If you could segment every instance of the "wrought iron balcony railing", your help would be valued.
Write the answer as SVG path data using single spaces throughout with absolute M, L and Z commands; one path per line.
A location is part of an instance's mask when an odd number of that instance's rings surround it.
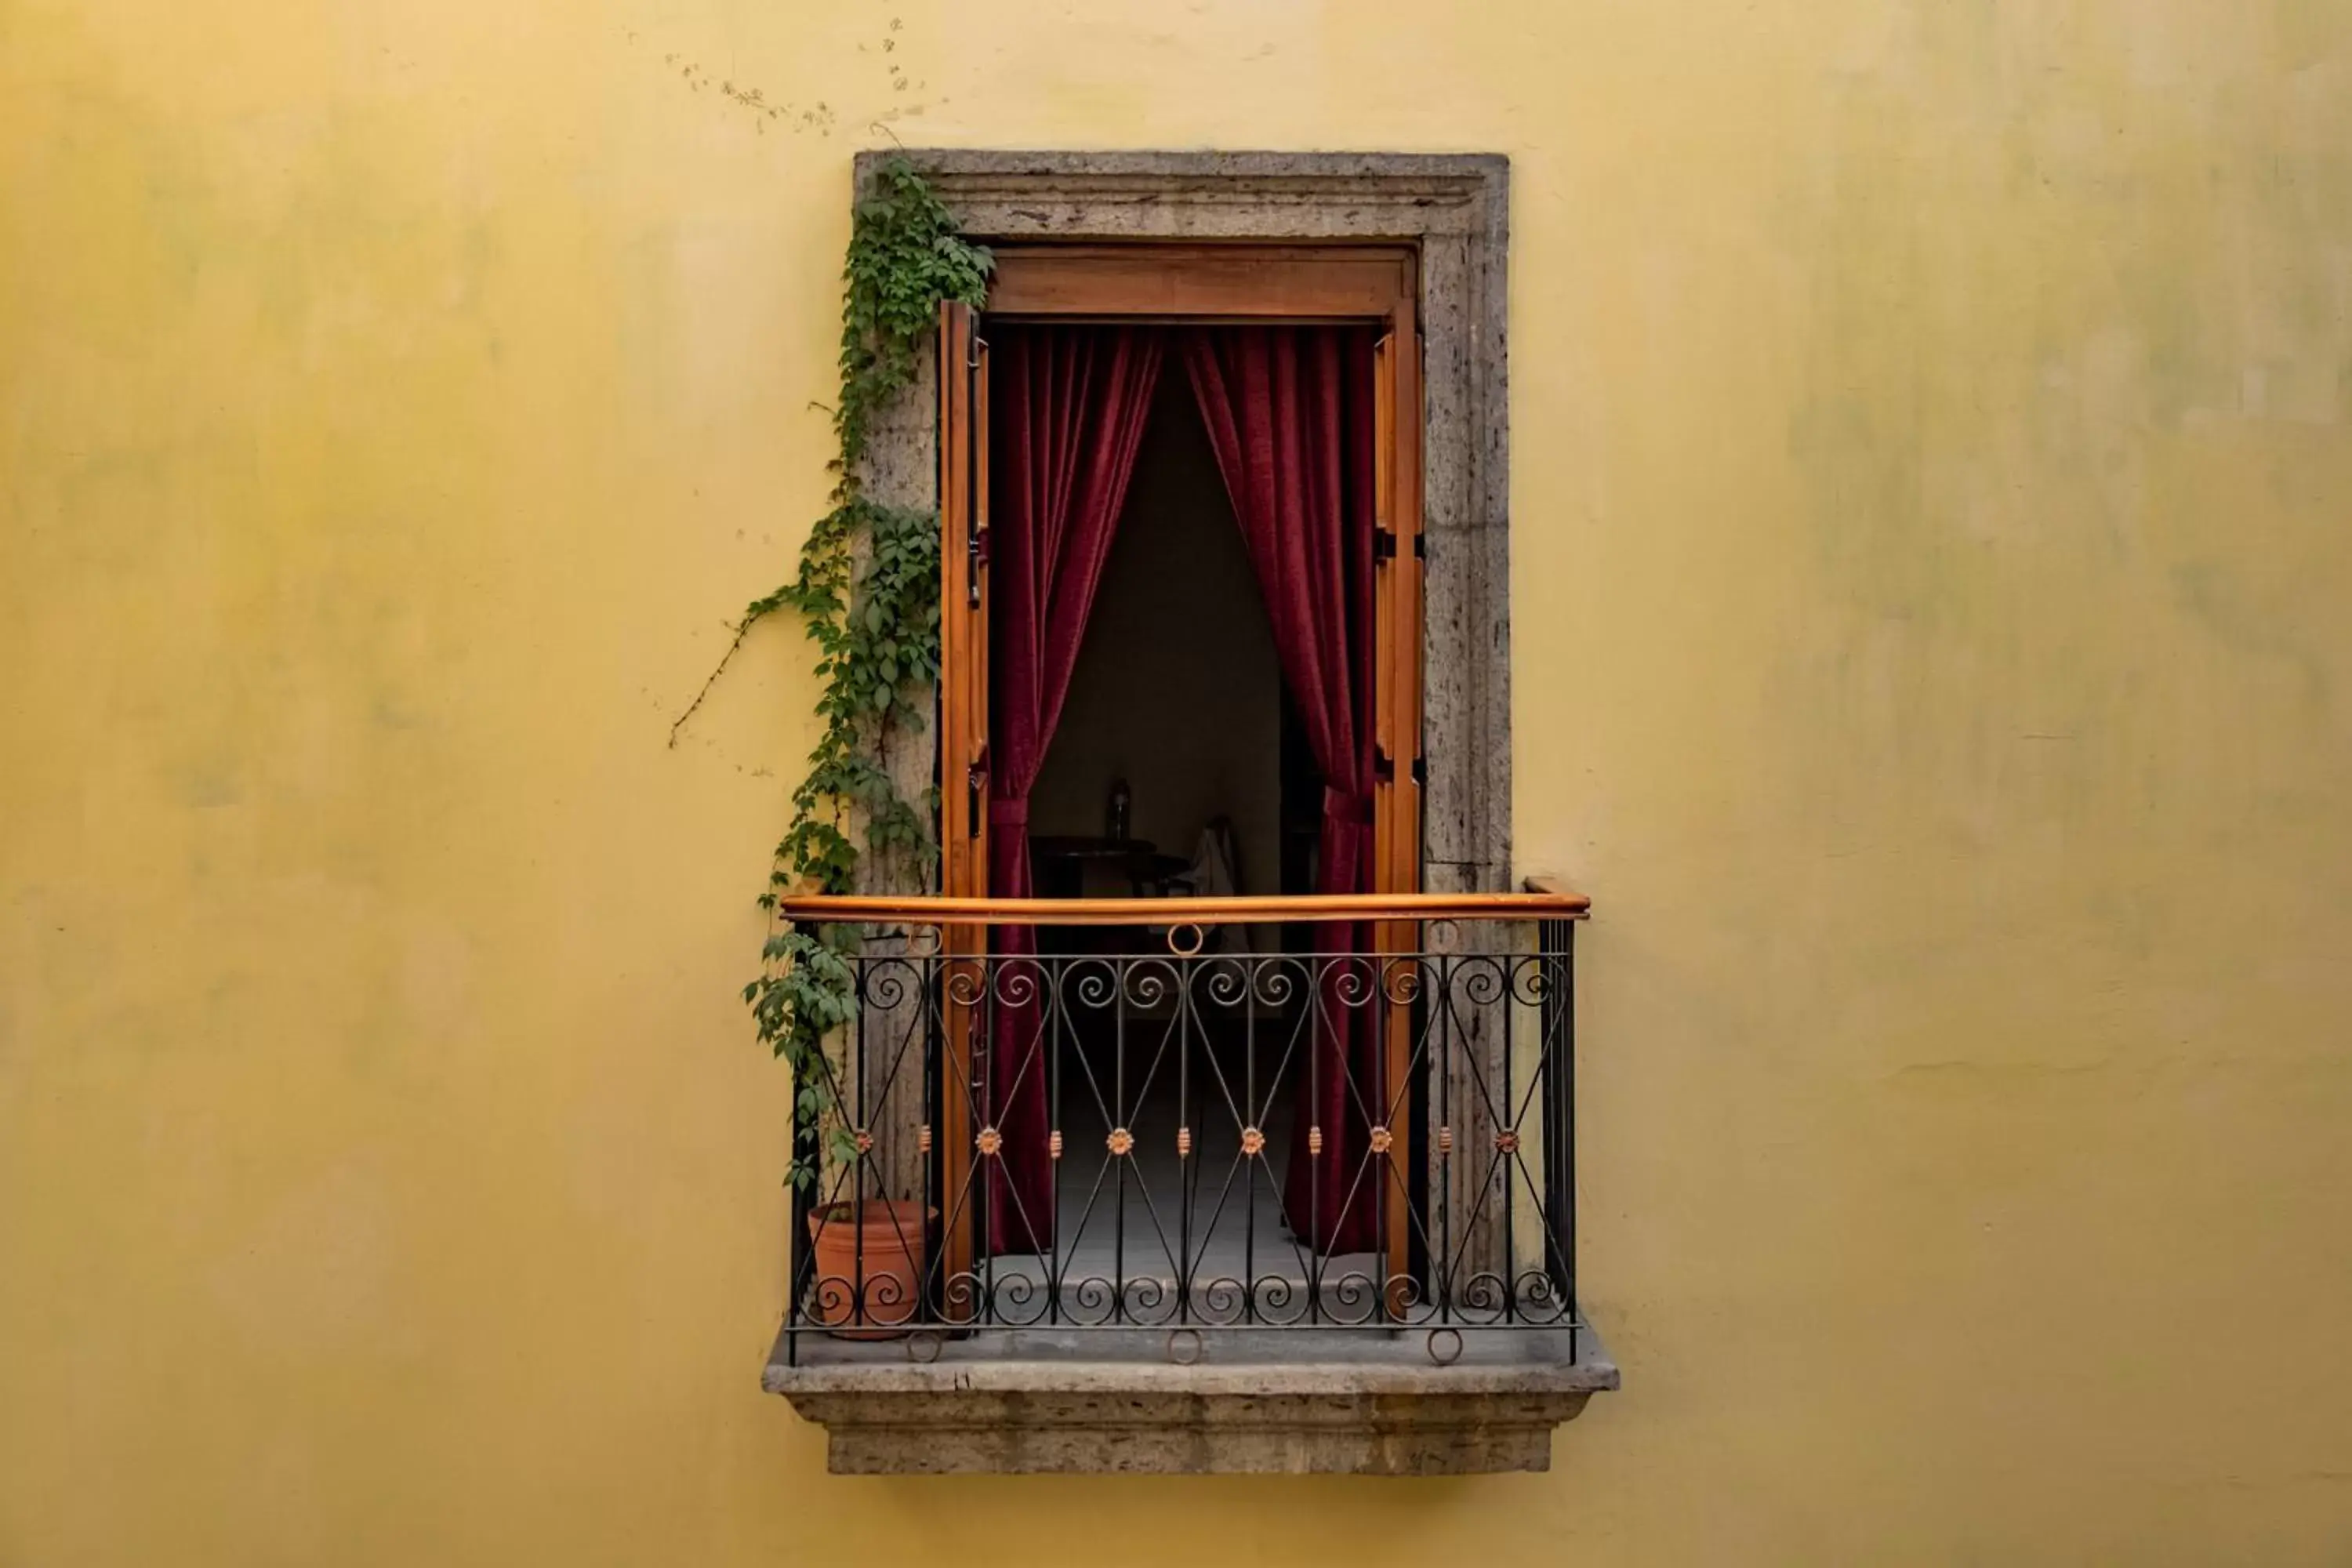
M 1533 885 L 1526 894 L 1151 900 L 996 900 L 806 897 L 784 900 L 782 917 L 824 938 L 843 1005 L 814 1076 L 795 1093 L 795 1251 L 783 1341 L 792 1360 L 808 1335 L 898 1340 L 919 1360 L 970 1334 L 1006 1329 L 1161 1337 L 1170 1358 L 1192 1361 L 1226 1335 L 1301 1331 L 1413 1336 L 1443 1364 L 1486 1334 L 1539 1330 L 1576 1360 L 1573 929 L 1588 910 L 1581 897 Z

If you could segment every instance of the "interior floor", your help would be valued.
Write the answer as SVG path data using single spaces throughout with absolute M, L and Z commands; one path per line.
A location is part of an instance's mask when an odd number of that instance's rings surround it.
M 993 1260 L 1000 1277 L 1018 1276 L 1040 1282 L 1054 1272 L 1081 1315 L 1088 1315 L 1086 1283 L 1098 1280 L 1097 1303 L 1107 1307 L 1111 1282 L 1124 1284 L 1132 1310 L 1147 1317 L 1172 1300 L 1175 1282 L 1189 1280 L 1192 1299 L 1220 1311 L 1213 1296 L 1221 1281 L 1255 1283 L 1265 1312 L 1279 1317 L 1303 1305 L 1303 1297 L 1278 1299 L 1283 1289 L 1302 1289 L 1311 1271 L 1319 1273 L 1329 1310 L 1344 1310 L 1350 1276 L 1379 1279 L 1381 1258 L 1373 1252 L 1316 1257 L 1288 1226 L 1281 1200 L 1292 1127 L 1292 1086 L 1273 1081 L 1293 1033 L 1287 1020 L 1260 1018 L 1254 1032 L 1237 1022 L 1179 1045 L 1167 1023 L 1129 1023 L 1123 1077 L 1116 1041 L 1066 1044 L 1061 1063 L 1061 1115 L 1065 1152 L 1055 1173 L 1056 1256 L 1012 1255 Z M 1244 1129 L 1255 1127 L 1264 1142 L 1253 1158 L 1243 1153 Z M 1126 1156 L 1113 1154 L 1108 1141 L 1122 1128 L 1131 1142 Z M 1190 1131 L 1189 1152 L 1180 1152 L 1179 1131 Z

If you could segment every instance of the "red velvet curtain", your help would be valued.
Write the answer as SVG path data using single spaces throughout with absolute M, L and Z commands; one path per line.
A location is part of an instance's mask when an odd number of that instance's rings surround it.
M 1276 326 L 1204 328 L 1182 333 L 1182 355 L 1272 622 L 1280 665 L 1324 782 L 1318 892 L 1370 891 L 1373 764 L 1373 556 L 1375 464 L 1373 331 L 1365 328 Z M 1299 1087 L 1284 1201 L 1292 1229 L 1319 1251 L 1366 1251 L 1378 1246 L 1380 1205 L 1403 1196 L 1387 1190 L 1385 1162 L 1370 1159 L 1370 1124 L 1389 1118 L 1381 1098 L 1370 960 L 1357 976 L 1336 976 L 1318 989 L 1322 1016 Z M 1315 947 L 1320 952 L 1368 953 L 1369 929 L 1338 922 L 1318 927 Z M 1320 1131 L 1321 1154 L 1313 1153 L 1310 1133 Z
M 1129 483 L 1162 363 L 1163 334 L 1130 325 L 1003 324 L 991 331 L 991 545 L 990 893 L 1019 899 L 1033 894 L 1027 826 L 1029 798 L 1059 718 Z M 998 1252 L 1045 1251 L 1053 1236 L 1052 1164 L 1047 1156 L 1048 1069 L 1034 970 L 1016 962 L 1000 967 L 1001 998 L 991 1010 L 983 1115 L 1003 1137 L 999 1157 L 985 1159 L 991 1248 Z M 1036 952 L 1033 930 L 1009 927 L 995 931 L 995 952 L 1015 959 Z

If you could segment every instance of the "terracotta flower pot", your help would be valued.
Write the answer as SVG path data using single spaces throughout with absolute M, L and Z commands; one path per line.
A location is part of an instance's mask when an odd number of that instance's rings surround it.
M 919 1312 L 928 1221 L 935 1214 L 918 1202 L 875 1200 L 838 1202 L 811 1213 L 808 1221 L 815 1261 L 808 1309 L 811 1319 L 845 1339 L 884 1339 L 898 1337 Z

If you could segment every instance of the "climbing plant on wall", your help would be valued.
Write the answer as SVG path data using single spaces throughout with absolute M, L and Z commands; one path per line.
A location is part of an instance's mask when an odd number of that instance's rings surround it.
M 690 718 L 753 626 L 781 610 L 795 612 L 816 649 L 821 733 L 791 798 L 792 818 L 775 851 L 761 905 L 773 912 L 782 889 L 811 884 L 828 893 L 848 892 L 864 857 L 926 872 L 935 855 L 928 805 L 901 796 L 883 760 L 890 731 L 924 723 L 924 705 L 914 698 L 936 681 L 940 661 L 939 531 L 933 511 L 887 505 L 866 495 L 862 470 L 873 426 L 889 401 L 912 383 L 921 343 L 933 332 L 942 302 L 981 303 L 992 259 L 987 248 L 962 240 L 947 208 L 910 163 L 890 159 L 856 202 L 846 258 L 831 507 L 811 528 L 791 580 L 747 605 L 719 663 L 671 731 Z M 851 1134 L 835 1115 L 834 1075 L 823 1053 L 825 1035 L 848 1018 L 855 997 L 843 951 L 859 939 L 858 928 L 771 926 L 760 974 L 743 989 L 762 1041 L 793 1068 L 802 1128 L 829 1127 L 832 1148 L 795 1148 L 793 1180 L 812 1184 L 820 1154 L 852 1158 Z

